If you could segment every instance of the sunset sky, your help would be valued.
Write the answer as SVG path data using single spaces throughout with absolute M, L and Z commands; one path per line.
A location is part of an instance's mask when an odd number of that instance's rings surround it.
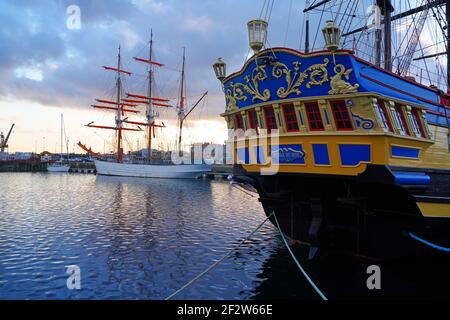
M 191 106 L 203 92 L 209 91 L 208 97 L 191 116 L 187 125 L 186 142 L 201 141 L 223 142 L 226 137 L 226 123 L 219 115 L 224 109 L 224 98 L 211 66 L 219 56 L 224 58 L 229 73 L 239 70 L 249 53 L 246 26 L 247 21 L 258 17 L 264 1 L 260 0 L 76 0 L 42 0 L 38 1 L 8 0 L 0 2 L 0 130 L 6 132 L 13 122 L 17 125 L 10 141 L 10 152 L 21 151 L 42 151 L 44 147 L 51 152 L 59 151 L 60 113 L 64 114 L 66 132 L 70 142 L 70 150 L 81 152 L 74 144 L 80 140 L 100 152 L 113 150 L 112 132 L 87 128 L 83 126 L 94 120 L 96 124 L 113 125 L 114 113 L 95 110 L 89 106 L 98 98 L 113 98 L 114 74 L 103 70 L 102 65 L 115 66 L 118 45 L 122 48 L 123 68 L 135 72 L 136 76 L 125 76 L 124 84 L 127 91 L 145 93 L 145 66 L 132 60 L 133 56 L 146 57 L 150 30 L 153 28 L 155 60 L 168 66 L 157 71 L 155 90 L 157 95 L 163 97 L 177 97 L 182 47 L 186 47 L 186 69 L 188 102 Z M 276 0 L 271 16 L 268 41 L 270 46 L 286 46 L 301 50 L 300 30 L 302 26 L 304 1 Z M 161 119 L 168 127 L 157 132 L 161 142 L 168 143 L 176 138 L 174 110 L 162 110 Z M 78 5 L 81 11 L 81 29 L 67 29 L 67 8 L 71 5 Z M 125 150 L 143 148 L 143 134 L 127 135 Z M 315 49 L 322 47 L 322 40 L 319 34 Z M 311 30 L 315 31 L 317 20 L 313 20 Z

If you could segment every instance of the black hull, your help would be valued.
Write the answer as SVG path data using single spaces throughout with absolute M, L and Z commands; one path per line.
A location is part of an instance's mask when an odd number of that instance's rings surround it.
M 267 215 L 276 214 L 282 230 L 288 237 L 309 247 L 309 257 L 314 258 L 318 254 L 337 252 L 354 254 L 378 259 L 395 258 L 409 255 L 427 246 L 412 237 L 411 233 L 444 247 L 450 247 L 450 218 L 424 218 L 416 203 L 418 197 L 429 199 L 436 197 L 448 199 L 449 175 L 437 172 L 431 173 L 436 183 L 424 188 L 417 186 L 402 186 L 395 183 L 390 168 L 383 166 L 369 166 L 365 173 L 356 177 L 349 177 L 326 175 L 292 174 L 279 174 L 271 176 L 247 173 L 239 166 L 235 166 L 235 175 L 244 182 L 250 184 L 257 189 L 262 204 Z M 275 224 L 272 216 L 271 221 Z

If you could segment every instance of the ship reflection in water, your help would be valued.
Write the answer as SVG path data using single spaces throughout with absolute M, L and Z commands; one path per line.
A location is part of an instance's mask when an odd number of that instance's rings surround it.
M 258 200 L 231 187 L 227 182 L 207 181 L 137 179 L 79 175 L 57 175 L 22 173 L 5 173 L 0 176 L 3 186 L 0 207 L 0 299 L 163 299 L 209 266 L 254 229 L 265 217 Z M 177 296 L 176 299 L 245 299 L 284 298 L 317 299 L 317 296 L 296 268 L 272 225 L 267 224 L 248 242 L 212 271 Z M 380 263 L 354 259 L 330 257 L 316 262 L 306 262 L 303 249 L 295 249 L 296 253 L 314 280 L 330 299 L 349 298 L 405 298 L 448 297 L 450 259 L 446 255 Z M 372 264 L 378 264 L 382 270 L 381 291 L 369 291 L 366 286 L 366 268 Z M 81 290 L 69 290 L 66 285 L 68 265 L 78 265 L 81 270 Z

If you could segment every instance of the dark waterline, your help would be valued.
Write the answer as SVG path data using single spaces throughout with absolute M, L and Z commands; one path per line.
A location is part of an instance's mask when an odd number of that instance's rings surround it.
M 231 187 L 228 182 L 208 181 L 137 179 L 68 174 L 26 173 L 1 173 L 0 180 L 2 188 L 0 206 L 0 299 L 163 299 L 213 263 L 252 231 L 266 217 L 257 199 Z M 296 268 L 278 236 L 277 230 L 270 224 L 266 224 L 252 239 L 200 280 L 175 297 L 179 299 L 256 299 L 279 298 L 319 299 Z M 418 258 L 378 264 L 382 270 L 382 291 L 369 291 L 366 286 L 366 267 L 377 262 L 337 257 L 329 257 L 313 263 L 306 260 L 306 250 L 296 247 L 295 253 L 305 265 L 310 275 L 330 299 L 351 298 L 448 298 L 447 289 L 450 283 L 448 255 L 422 255 Z M 78 265 L 81 269 L 81 290 L 69 290 L 66 285 L 68 265 Z

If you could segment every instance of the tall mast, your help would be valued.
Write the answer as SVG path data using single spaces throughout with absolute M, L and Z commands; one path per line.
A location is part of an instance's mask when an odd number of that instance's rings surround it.
M 121 62 L 120 45 L 118 51 L 118 62 L 117 69 L 116 92 L 116 106 L 117 104 L 116 117 L 117 141 L 117 147 L 118 151 L 117 162 L 122 162 L 122 159 L 123 155 L 121 141 L 122 143 L 122 115 L 121 92 L 121 78 L 120 74 Z
M 60 132 L 60 160 L 62 160 L 63 148 L 63 115 L 61 112 Z
M 307 14 L 305 30 L 305 53 L 309 53 L 309 15 Z
M 182 132 L 183 121 L 185 116 L 184 113 L 184 86 L 185 66 L 185 47 L 183 47 L 183 57 L 181 75 L 180 96 L 180 102 L 178 114 L 179 118 L 179 131 L 178 148 L 178 152 L 182 151 L 181 150 Z
M 450 44 L 450 3 L 448 0 L 446 3 L 446 15 L 447 35 L 447 42 L 446 40 L 447 48 L 446 46 L 447 52 L 447 92 L 450 93 L 450 52 L 449 48 Z
M 152 100 L 152 80 L 153 74 L 152 65 L 153 64 L 149 63 L 148 70 L 148 90 L 147 95 L 148 99 L 147 112 L 148 134 L 147 149 L 147 161 L 150 161 L 151 157 L 152 149 L 152 132 L 154 121 L 154 116 Z M 150 45 L 149 48 L 149 60 L 151 63 L 152 59 L 153 34 L 151 29 Z
M 392 69 L 392 65 L 391 38 L 391 13 L 394 9 L 391 3 L 391 0 L 382 0 L 382 6 L 381 10 L 384 15 L 384 68 L 389 71 L 393 70 Z
M 381 28 L 377 28 L 375 31 L 375 66 L 376 64 L 379 68 L 381 65 L 381 43 L 382 33 Z

